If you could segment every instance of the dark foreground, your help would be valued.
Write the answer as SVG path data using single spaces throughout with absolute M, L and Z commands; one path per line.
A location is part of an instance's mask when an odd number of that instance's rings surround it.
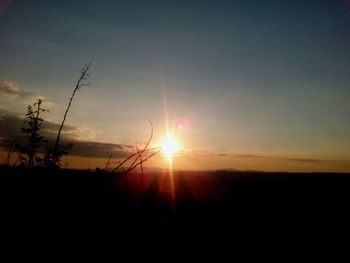
M 223 235 L 230 237 L 257 235 L 290 235 L 307 237 L 346 234 L 349 229 L 350 174 L 322 174 L 239 172 L 176 172 L 173 176 L 173 183 L 168 173 L 146 173 L 143 178 L 140 174 L 130 174 L 121 180 L 117 176 L 109 175 L 99 172 L 89 172 L 70 170 L 51 171 L 43 170 L 31 170 L 20 168 L 0 167 L 0 180 L 1 226 L 2 232 L 18 235 L 28 233 L 52 235 L 59 233 L 71 234 L 77 231 L 113 235 L 162 234 L 194 236 L 205 233 Z

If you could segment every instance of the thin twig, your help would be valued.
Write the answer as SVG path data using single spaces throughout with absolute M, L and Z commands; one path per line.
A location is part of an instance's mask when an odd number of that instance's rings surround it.
M 52 161 L 52 165 L 56 164 L 58 156 L 59 140 L 60 140 L 61 132 L 63 128 L 69 110 L 71 106 L 72 101 L 77 90 L 83 86 L 87 85 L 83 83 L 80 83 L 84 80 L 87 80 L 88 75 L 89 77 L 88 71 L 91 65 L 91 62 L 85 66 L 81 71 L 81 74 L 79 79 L 78 80 L 71 96 L 67 107 L 62 121 L 59 129 L 54 147 L 53 152 Z
M 144 175 L 143 166 L 142 162 L 141 162 L 140 166 L 141 170 L 141 187 L 143 184 L 143 179 Z M 139 149 L 137 143 L 136 146 L 137 150 L 139 153 Z M 142 161 L 142 155 L 139 156 L 140 160 Z
M 149 138 L 143 149 L 144 150 L 138 151 L 137 150 L 138 155 L 133 162 L 126 171 L 127 172 L 129 172 L 134 165 L 144 152 L 145 152 L 149 145 L 153 136 L 153 123 L 149 120 L 148 120 L 151 126 L 151 133 Z
M 155 155 L 160 152 L 160 149 L 154 152 L 150 155 L 146 157 L 146 158 L 139 162 L 135 164 L 132 168 L 127 171 L 128 172 L 132 171 L 134 169 L 138 166 L 146 161 Z
M 110 160 L 111 162 L 112 154 L 110 154 L 107 162 L 105 166 L 105 172 L 108 172 L 109 166 L 111 164 Z

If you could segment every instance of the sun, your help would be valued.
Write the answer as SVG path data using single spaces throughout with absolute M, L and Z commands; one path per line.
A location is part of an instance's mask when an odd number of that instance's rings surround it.
M 173 156 L 180 150 L 180 145 L 176 139 L 171 135 L 169 133 L 161 142 L 161 150 L 164 155 L 169 161 L 172 160 Z

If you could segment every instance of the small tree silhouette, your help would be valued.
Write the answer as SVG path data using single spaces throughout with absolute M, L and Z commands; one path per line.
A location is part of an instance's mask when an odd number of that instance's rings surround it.
M 71 96 L 58 132 L 54 146 L 53 150 L 51 152 L 51 149 L 47 149 L 46 158 L 47 165 L 51 167 L 59 167 L 60 165 L 60 159 L 62 155 L 67 154 L 69 150 L 74 145 L 71 143 L 65 146 L 60 145 L 60 141 L 61 133 L 63 128 L 70 108 L 74 97 L 77 91 L 83 87 L 84 86 L 88 86 L 89 84 L 83 82 L 88 79 L 89 75 L 88 71 L 91 65 L 91 61 L 90 63 L 84 66 L 81 70 L 80 76 L 78 80 Z
M 42 143 L 44 142 L 43 137 L 39 134 L 39 130 L 43 128 L 42 124 L 44 120 L 39 116 L 43 112 L 48 111 L 47 109 L 41 108 L 42 100 L 38 98 L 38 101 L 34 103 L 33 107 L 30 105 L 28 105 L 26 115 L 25 115 L 27 127 L 22 127 L 21 130 L 22 133 L 25 134 L 25 139 L 26 137 L 28 143 L 23 146 L 20 146 L 20 152 L 22 153 L 21 158 L 21 163 L 29 167 L 33 167 L 33 166 L 42 162 L 42 158 L 40 158 L 37 154 L 38 149 L 40 148 Z
M 4 164 L 8 166 L 11 165 L 11 160 L 13 155 L 17 154 L 18 156 L 19 151 L 19 147 L 18 138 L 16 137 L 8 137 L 4 139 L 3 139 L 2 143 L 3 143 L 7 153 L 6 159 L 4 160 Z M 12 164 L 15 165 L 17 161 Z M 20 159 L 19 157 L 18 159 Z

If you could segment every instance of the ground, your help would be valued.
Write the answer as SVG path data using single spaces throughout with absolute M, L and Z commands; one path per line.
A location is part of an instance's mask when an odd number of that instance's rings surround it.
M 310 236 L 323 236 L 327 234 L 347 233 L 349 219 L 348 212 L 350 196 L 350 174 L 304 173 L 229 172 L 225 171 L 211 172 L 175 172 L 171 178 L 168 172 L 149 171 L 144 174 L 134 173 L 121 178 L 117 175 L 106 174 L 100 171 L 55 170 L 30 169 L 15 167 L 1 167 L 0 174 L 1 208 L 1 224 L 6 231 L 13 233 L 33 232 L 50 234 L 59 231 L 73 231 L 82 230 L 87 233 L 140 234 L 160 233 L 164 234 L 193 236 L 206 233 L 236 237 L 240 235 L 260 234 L 264 235 L 283 234 Z

